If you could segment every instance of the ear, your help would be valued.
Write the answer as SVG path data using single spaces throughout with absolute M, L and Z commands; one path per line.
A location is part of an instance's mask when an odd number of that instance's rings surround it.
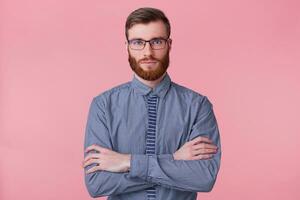
M 128 51 L 128 43 L 126 39 L 125 42 L 126 51 Z
M 170 37 L 168 41 L 169 51 L 172 49 L 172 39 Z

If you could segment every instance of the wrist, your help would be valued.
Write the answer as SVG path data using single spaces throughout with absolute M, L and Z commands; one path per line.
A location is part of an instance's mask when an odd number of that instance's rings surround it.
M 172 155 L 174 160 L 177 160 L 176 153 L 173 153 Z
M 132 166 L 130 166 L 131 160 L 131 154 L 126 154 L 125 157 L 125 164 L 126 172 L 130 171 L 130 167 Z

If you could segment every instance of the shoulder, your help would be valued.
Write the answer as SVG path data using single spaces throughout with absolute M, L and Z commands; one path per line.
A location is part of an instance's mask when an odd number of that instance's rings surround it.
M 98 104 L 102 104 L 102 105 L 106 103 L 109 99 L 116 97 L 125 92 L 126 94 L 130 88 L 130 81 L 115 86 L 100 93 L 93 97 L 93 101 Z
M 199 104 L 211 104 L 211 103 L 206 95 L 202 93 L 191 89 L 187 87 L 174 82 L 172 82 L 172 86 L 173 92 L 174 92 L 179 96 L 184 99 L 189 100 L 192 105 Z
M 183 102 L 187 102 L 187 106 L 190 110 L 192 114 L 192 116 L 197 117 L 207 116 L 209 114 L 213 112 L 213 105 L 206 95 L 200 92 L 198 92 L 186 87 L 173 82 L 172 84 L 173 86 L 173 90 L 176 92 Z

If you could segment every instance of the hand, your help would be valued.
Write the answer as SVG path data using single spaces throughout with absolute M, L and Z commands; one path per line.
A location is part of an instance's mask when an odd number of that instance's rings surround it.
M 182 147 L 173 154 L 174 160 L 192 160 L 207 159 L 212 157 L 217 151 L 218 147 L 212 144 L 212 141 L 206 137 L 199 136 L 194 139 L 190 141 L 185 143 Z
M 86 156 L 83 162 L 83 166 L 85 169 L 85 167 L 95 163 L 98 165 L 93 167 L 86 171 L 87 174 L 97 171 L 102 170 L 113 172 L 126 172 L 128 171 L 130 167 L 130 163 L 131 155 L 129 154 L 122 154 L 111 150 L 100 146 L 95 144 L 86 148 L 85 152 L 89 153 L 88 152 L 94 150 L 98 152 L 96 153 L 90 153 Z

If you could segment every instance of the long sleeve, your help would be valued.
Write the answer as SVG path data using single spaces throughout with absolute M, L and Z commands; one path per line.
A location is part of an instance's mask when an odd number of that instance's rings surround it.
M 185 191 L 200 192 L 207 192 L 211 191 L 215 183 L 220 165 L 221 154 L 220 137 L 216 119 L 212 107 L 212 105 L 205 96 L 200 103 L 198 101 L 194 108 L 198 111 L 197 112 L 189 138 L 191 140 L 198 136 L 205 136 L 210 138 L 214 144 L 218 146 L 218 151 L 212 158 L 203 160 L 174 160 L 173 154 L 149 155 L 133 154 L 131 157 L 131 166 L 130 177 L 135 178 L 140 178 L 151 183 L 155 183 L 164 187 Z
M 97 171 L 89 174 L 85 174 L 85 183 L 89 193 L 93 198 L 97 197 L 113 195 L 136 191 L 145 189 L 155 185 L 144 180 L 138 177 L 130 177 L 129 172 L 123 173 L 115 173 L 107 171 Z M 96 144 L 106 148 L 112 149 L 112 144 L 106 124 L 105 113 L 103 108 L 104 104 L 103 101 L 94 98 L 91 104 L 89 111 L 87 123 L 85 131 L 84 149 L 93 144 Z M 86 170 L 96 165 L 94 163 L 93 165 L 87 166 Z M 88 155 L 84 152 L 84 156 Z

